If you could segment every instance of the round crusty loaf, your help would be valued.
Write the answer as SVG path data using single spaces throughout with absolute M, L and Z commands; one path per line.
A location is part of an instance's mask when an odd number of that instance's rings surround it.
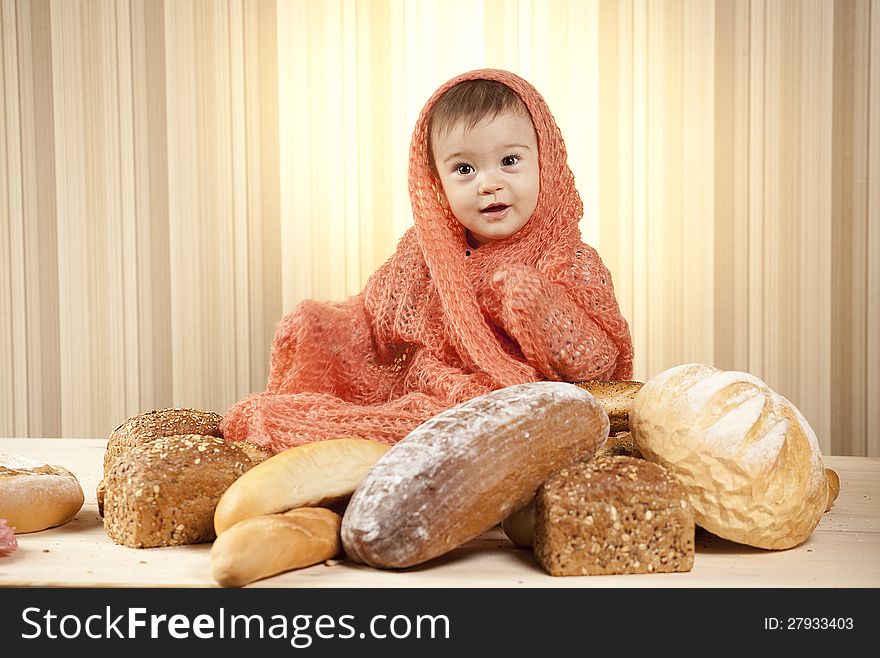
M 0 517 L 5 519 L 10 527 L 14 527 L 16 534 L 30 533 L 62 525 L 70 521 L 83 505 L 84 496 L 80 483 L 74 474 L 60 466 L 54 466 L 20 455 L 0 454 Z
M 768 549 L 786 549 L 802 543 L 813 532 L 825 508 L 828 488 L 818 440 L 806 420 L 791 402 L 771 390 L 763 381 L 747 373 L 720 370 L 704 364 L 685 364 L 666 370 L 648 381 L 637 395 L 629 420 L 638 449 L 646 459 L 660 463 L 674 473 L 685 486 L 699 526 L 717 535 L 736 542 Z
M 477 397 L 442 412 L 422 423 L 378 460 L 352 496 L 342 521 L 342 541 L 347 555 L 355 560 L 379 568 L 403 568 L 416 565 L 444 554 L 497 525 L 512 512 L 526 503 L 549 476 L 569 463 L 590 457 L 608 437 L 608 416 L 592 395 L 570 384 L 555 382 L 535 382 L 503 388 Z

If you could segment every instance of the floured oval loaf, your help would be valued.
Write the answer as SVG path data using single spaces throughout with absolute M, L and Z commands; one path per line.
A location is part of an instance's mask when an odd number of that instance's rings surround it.
M 673 472 L 685 487 L 695 511 L 696 524 L 717 535 L 736 542 L 767 549 L 788 549 L 806 540 L 818 524 L 828 497 L 828 487 L 818 440 L 807 421 L 790 401 L 774 392 L 762 381 L 749 373 L 720 370 L 705 364 L 685 364 L 666 370 L 648 381 L 637 395 L 630 416 L 630 424 L 638 449 L 647 460 L 655 461 Z
M 508 387 L 482 395 L 428 419 L 390 449 L 369 472 L 353 495 L 343 517 L 341 536 L 346 554 L 353 559 L 378 568 L 403 568 L 419 564 L 444 554 L 486 531 L 527 502 L 548 477 L 571 462 L 590 457 L 606 439 L 610 422 L 604 408 L 591 394 L 568 383 L 535 382 Z
M 214 513 L 214 527 L 218 536 L 234 524 L 249 517 L 282 512 L 300 507 L 325 506 L 350 496 L 362 481 L 368 470 L 390 449 L 389 445 L 358 438 L 339 438 L 309 443 L 287 449 L 275 454 L 242 475 L 222 494 Z
M 6 520 L 9 527 L 14 527 L 16 534 L 31 533 L 62 525 L 74 518 L 84 504 L 84 494 L 79 481 L 73 473 L 62 466 L 52 465 L 21 455 L 2 453 L 0 457 L 0 517 Z

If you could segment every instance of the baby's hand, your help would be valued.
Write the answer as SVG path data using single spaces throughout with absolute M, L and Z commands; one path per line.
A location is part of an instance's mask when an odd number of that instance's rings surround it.
M 500 297 L 507 310 L 515 312 L 528 310 L 536 313 L 546 310 L 546 287 L 549 282 L 535 269 L 523 264 L 513 264 L 496 271 L 492 278 L 492 286 Z

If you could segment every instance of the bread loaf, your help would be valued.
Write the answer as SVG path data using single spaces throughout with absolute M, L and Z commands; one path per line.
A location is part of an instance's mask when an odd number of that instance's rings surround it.
M 167 408 L 148 411 L 132 416 L 115 428 L 110 434 L 104 456 L 104 475 L 106 475 L 114 460 L 132 448 L 166 436 L 185 435 L 222 436 L 218 426 L 223 417 L 215 412 L 188 408 Z M 105 485 L 103 479 L 96 488 L 96 497 L 99 515 L 103 516 Z
M 235 481 L 220 498 L 214 514 L 215 532 L 219 535 L 232 525 L 248 517 L 276 513 L 299 507 L 331 505 L 350 496 L 361 482 L 369 469 L 388 451 L 390 446 L 373 441 L 354 438 L 341 438 L 310 443 L 287 449 L 272 456 L 250 470 Z
M 683 487 L 669 472 L 658 464 L 627 456 L 611 456 L 569 465 L 553 476 L 539 488 L 536 498 L 534 537 L 534 555 L 537 562 L 552 576 L 565 576 L 675 572 L 688 571 L 693 567 L 695 529 L 694 516 Z
M 594 457 L 596 459 L 607 456 L 628 456 L 641 458 L 641 456 L 630 431 L 621 431 L 610 435 Z
M 825 507 L 825 511 L 830 510 L 839 495 L 840 487 L 839 475 L 833 470 L 829 468 L 825 469 L 828 493 Z
M 526 504 L 512 513 L 502 521 L 502 529 L 507 537 L 516 545 L 522 548 L 532 548 L 534 536 L 535 509 L 536 503 L 534 495 Z
M 533 548 L 536 499 L 532 498 L 526 505 L 509 515 L 502 523 L 502 528 L 508 538 L 515 544 L 523 548 Z M 588 461 L 595 461 L 604 457 L 613 456 L 625 456 L 641 458 L 630 431 L 622 431 L 611 434 L 608 438 Z
M 120 455 L 135 447 L 165 436 L 186 435 L 214 436 L 221 437 L 219 426 L 222 416 L 216 412 L 187 408 L 167 408 L 144 412 L 129 418 L 113 430 L 109 436 L 104 459 L 104 471 L 105 475 L 113 461 Z
M 218 536 L 210 550 L 212 577 L 220 584 L 227 587 L 239 587 L 254 581 L 288 571 L 309 566 L 333 557 L 340 552 L 339 536 L 341 517 L 329 509 L 302 507 L 282 513 L 250 517 L 237 523 Z
M 20 455 L 0 454 L 0 516 L 19 534 L 34 532 L 62 525 L 70 521 L 83 505 L 84 496 L 80 483 L 74 474 L 61 466 L 54 466 Z
M 498 524 L 513 511 L 525 504 L 544 480 L 566 464 L 591 456 L 608 436 L 608 416 L 592 395 L 568 383 L 536 382 L 508 387 L 482 395 L 438 414 L 420 425 L 379 459 L 352 496 L 342 521 L 342 540 L 346 553 L 353 559 L 381 568 L 401 568 L 420 564 L 449 551 Z
M 594 380 L 576 383 L 577 386 L 589 392 L 601 403 L 609 417 L 610 425 L 609 431 L 612 435 L 620 432 L 629 431 L 629 413 L 636 395 L 643 385 L 643 382 L 624 380 Z
M 122 545 L 138 548 L 192 544 L 212 541 L 215 537 L 213 519 L 216 504 L 223 492 L 241 475 L 272 453 L 245 442 L 226 442 L 221 438 L 196 435 L 163 437 L 128 450 L 114 461 L 106 477 L 104 525 L 110 539 Z
M 722 371 L 704 364 L 686 364 L 666 370 L 647 382 L 636 397 L 630 418 L 632 432 L 642 456 L 671 470 L 684 485 L 694 509 L 698 525 L 725 539 L 766 549 L 786 549 L 806 541 L 820 520 L 828 497 L 828 487 L 818 441 L 808 422 L 791 402 L 771 390 L 763 381 L 747 373 Z

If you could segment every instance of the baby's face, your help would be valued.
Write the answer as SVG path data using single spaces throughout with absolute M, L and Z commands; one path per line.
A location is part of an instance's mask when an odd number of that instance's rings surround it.
M 443 190 L 446 203 L 460 223 L 467 228 L 480 244 L 509 237 L 527 224 L 536 207 L 539 188 L 539 172 L 537 139 L 531 120 L 526 116 L 511 112 L 482 120 L 470 130 L 463 124 L 455 125 L 447 135 L 432 137 L 432 153 Z

